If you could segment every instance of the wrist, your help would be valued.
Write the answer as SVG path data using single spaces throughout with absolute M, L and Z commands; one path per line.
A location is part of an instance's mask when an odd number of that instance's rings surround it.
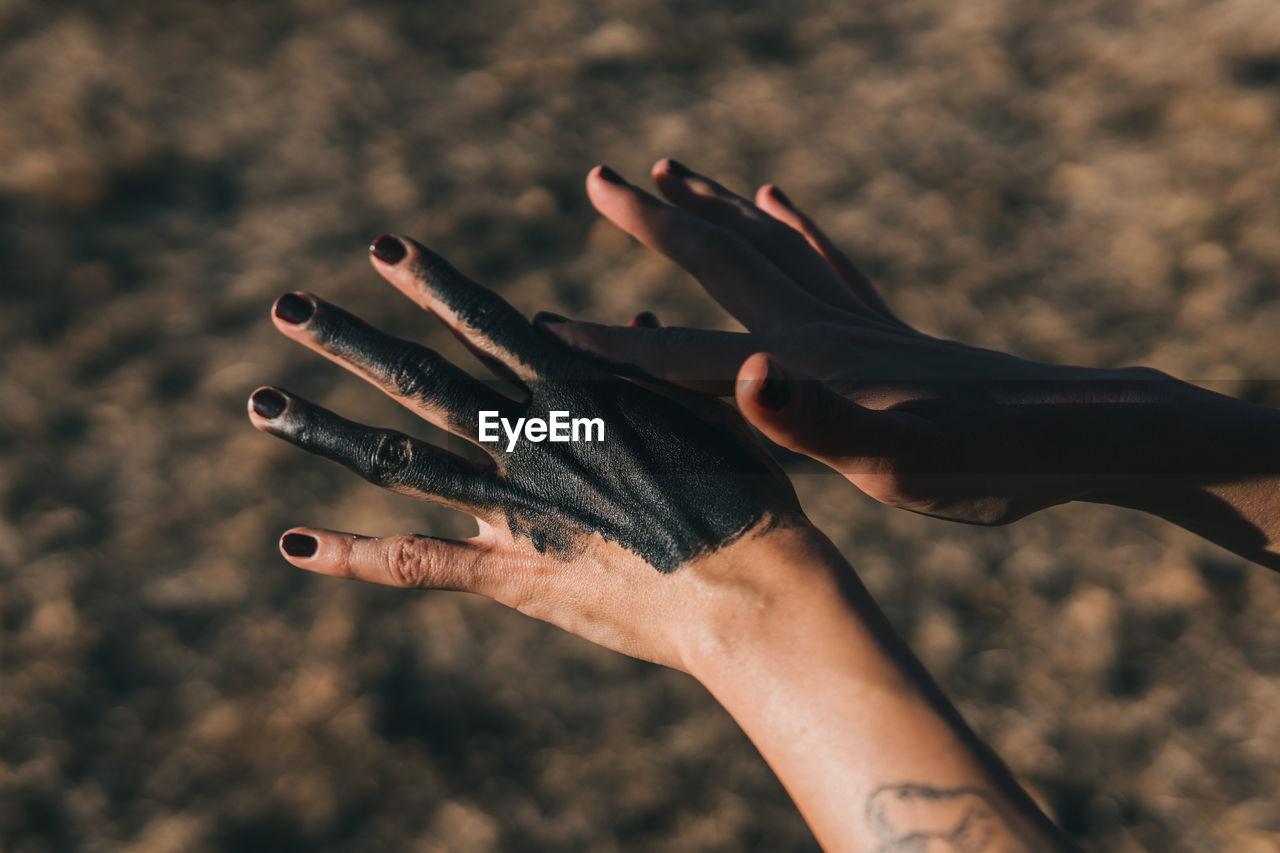
M 1027 407 L 1021 430 L 1032 439 L 1038 459 L 1034 469 L 1062 479 L 1062 499 L 1114 504 L 1144 509 L 1146 503 L 1161 504 L 1168 500 L 1170 490 L 1189 491 L 1203 483 L 1253 477 L 1264 471 L 1280 472 L 1280 412 L 1257 406 L 1196 386 L 1149 367 L 1109 369 L 1069 368 L 1048 384 L 1037 405 Z
M 718 595 L 689 650 L 686 669 L 717 699 L 751 739 L 796 802 L 824 849 L 849 850 L 881 846 L 886 838 L 873 808 L 877 795 L 889 789 L 972 794 L 1007 821 L 986 831 L 1013 838 L 1035 839 L 1035 849 L 1062 849 L 1061 837 L 992 754 L 983 747 L 888 624 L 837 549 L 817 531 L 807 526 L 773 531 L 742 548 L 737 565 L 720 567 L 748 580 L 750 591 Z
M 1239 483 L 1280 478 L 1280 411 L 1252 404 L 1159 373 L 1162 378 L 1145 384 L 1127 419 L 1112 426 L 1112 431 L 1125 433 L 1123 442 L 1114 448 L 1108 464 L 1098 466 L 1089 487 L 1078 499 L 1139 509 L 1160 514 L 1189 501 L 1198 503 L 1201 495 Z
M 821 532 L 806 522 L 780 527 L 726 549 L 710 563 L 698 567 L 703 595 L 695 606 L 699 617 L 688 621 L 682 645 L 683 668 L 724 701 L 724 693 L 780 677 L 798 667 L 811 666 L 836 643 L 848 653 L 878 656 L 882 651 L 876 629 L 883 617 L 840 552 Z M 896 667 L 866 667 L 867 680 L 886 680 L 898 685 L 901 680 Z
M 1138 434 L 1141 442 L 1130 461 L 1101 476 L 1090 490 L 1076 497 L 1080 500 L 1135 509 L 1163 518 L 1258 564 L 1280 570 L 1280 411 L 1248 403 L 1179 381 L 1150 427 Z

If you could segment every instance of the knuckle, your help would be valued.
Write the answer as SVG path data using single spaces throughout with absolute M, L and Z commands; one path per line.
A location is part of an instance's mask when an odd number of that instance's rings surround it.
M 457 317 L 467 325 L 475 329 L 485 329 L 523 319 L 522 315 L 498 295 L 470 281 L 442 258 L 427 250 L 420 250 L 414 264 L 413 273 L 420 283 L 444 302 Z
M 427 349 L 415 346 L 405 346 L 395 353 L 386 368 L 386 382 L 400 396 L 407 398 L 425 397 L 437 383 L 441 372 L 441 360 L 439 356 Z
M 370 452 L 366 469 L 366 478 L 378 486 L 390 487 L 402 484 L 410 467 L 413 456 L 413 445 L 410 437 L 394 432 L 384 432 L 379 434 Z
M 452 302 L 451 306 L 458 317 L 471 328 L 478 330 L 488 330 L 500 328 L 506 328 L 523 323 L 523 317 L 515 309 L 496 294 L 474 285 L 472 285 L 457 293 Z
M 434 575 L 435 567 L 435 551 L 422 539 L 409 535 L 394 536 L 387 540 L 384 548 L 385 572 L 390 583 L 397 586 L 412 588 L 427 586 Z

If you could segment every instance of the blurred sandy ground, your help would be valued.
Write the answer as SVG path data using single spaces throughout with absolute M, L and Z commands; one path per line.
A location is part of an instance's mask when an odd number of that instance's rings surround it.
M 393 404 L 277 336 L 266 315 L 284 289 L 310 288 L 388 328 L 457 354 L 457 347 L 368 270 L 364 246 L 383 229 L 414 233 L 519 305 L 615 322 L 650 307 L 670 322 L 728 326 L 729 320 L 683 276 L 595 217 L 580 182 L 598 160 L 638 180 L 656 157 L 671 154 L 744 190 L 771 179 L 812 210 L 880 283 L 899 312 L 929 331 L 1034 357 L 1103 365 L 1144 362 L 1265 400 L 1280 354 L 1280 6 L 1269 0 L 742 2 L 248 2 L 0 2 L 0 851 L 415 850 L 807 850 L 814 844 L 784 793 L 734 725 L 690 679 L 617 656 L 481 601 L 450 594 L 408 595 L 303 575 L 277 558 L 274 539 L 285 525 L 304 521 L 372 533 L 467 531 L 466 521 L 381 492 L 249 428 L 243 401 L 259 382 L 277 382 L 364 421 L 409 426 Z M 1274 850 L 1280 842 L 1280 579 L 1133 513 L 1069 506 L 1001 530 L 973 530 L 874 506 L 841 482 L 798 468 L 805 504 L 848 555 L 950 694 L 1069 831 L 1096 850 Z

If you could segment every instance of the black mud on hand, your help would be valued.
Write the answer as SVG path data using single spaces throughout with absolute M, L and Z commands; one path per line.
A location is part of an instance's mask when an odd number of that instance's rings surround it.
M 800 511 L 789 483 L 727 405 L 697 413 L 664 394 L 609 374 L 542 332 L 495 293 L 467 279 L 442 258 L 406 240 L 413 279 L 410 296 L 442 318 L 463 342 L 528 391 L 523 403 L 498 395 L 427 349 L 384 334 L 320 299 L 304 327 L 322 350 L 401 398 L 412 397 L 456 434 L 483 448 L 493 459 L 493 467 L 476 466 L 440 448 L 353 423 L 290 395 L 288 407 L 263 428 L 346 466 L 378 484 L 440 502 L 487 519 L 504 518 L 513 536 L 527 538 L 537 549 L 568 559 L 583 549 L 585 538 L 596 534 L 631 551 L 664 573 L 749 533 L 799 517 Z M 479 401 L 489 401 L 504 417 L 549 420 L 554 412 L 604 421 L 604 440 L 556 441 L 481 442 L 475 427 Z

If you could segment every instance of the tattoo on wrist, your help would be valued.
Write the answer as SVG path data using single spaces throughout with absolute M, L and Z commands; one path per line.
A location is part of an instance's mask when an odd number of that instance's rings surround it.
M 866 810 L 868 822 L 879 844 L 876 850 L 882 853 L 920 853 L 936 851 L 951 853 L 1029 853 L 1033 848 L 1015 829 L 1001 808 L 982 790 L 974 788 L 941 789 L 919 784 L 904 784 L 880 787 L 868 797 Z

